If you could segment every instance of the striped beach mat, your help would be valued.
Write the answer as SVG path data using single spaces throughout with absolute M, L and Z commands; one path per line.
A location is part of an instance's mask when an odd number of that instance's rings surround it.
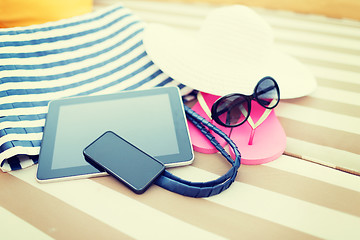
M 73 96 L 104 94 L 112 93 L 123 90 L 142 89 L 160 86 L 174 85 L 180 87 L 182 95 L 189 93 L 191 89 L 171 79 L 156 67 L 147 55 L 142 43 L 142 32 L 145 24 L 128 9 L 119 4 L 115 4 L 95 12 L 64 20 L 33 26 L 0 30 L 0 156 L 1 170 L 6 172 L 27 167 L 37 163 L 49 100 Z

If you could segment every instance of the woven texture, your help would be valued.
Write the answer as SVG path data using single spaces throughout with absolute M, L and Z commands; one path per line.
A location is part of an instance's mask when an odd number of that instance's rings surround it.
M 235 181 L 241 162 L 241 156 L 236 145 L 234 143 L 228 136 L 215 126 L 199 115 L 190 108 L 185 106 L 186 117 L 202 132 L 227 160 L 231 165 L 232 167 L 223 175 L 214 180 L 205 182 L 193 182 L 181 179 L 181 178 L 174 175 L 167 170 L 156 180 L 156 184 L 168 190 L 185 196 L 194 197 L 208 197 L 216 195 L 229 188 L 231 184 Z M 230 156 L 210 132 L 208 129 L 212 130 L 213 132 L 217 134 L 225 140 L 233 150 L 236 156 L 233 161 Z

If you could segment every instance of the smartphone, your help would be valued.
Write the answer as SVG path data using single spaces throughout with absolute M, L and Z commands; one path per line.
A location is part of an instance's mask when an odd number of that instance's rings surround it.
M 136 193 L 140 194 L 146 191 L 147 189 L 165 169 L 164 164 L 154 158 L 118 135 L 111 131 L 107 131 L 86 147 L 83 152 L 85 160 L 96 168 L 101 171 L 105 171 L 123 183 Z

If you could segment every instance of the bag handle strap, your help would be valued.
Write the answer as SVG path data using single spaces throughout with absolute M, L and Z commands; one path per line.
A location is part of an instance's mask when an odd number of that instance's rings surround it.
M 165 170 L 163 174 L 156 180 L 156 184 L 170 191 L 183 195 L 191 197 L 207 197 L 218 194 L 228 188 L 234 182 L 241 163 L 241 155 L 236 145 L 228 136 L 215 126 L 199 115 L 190 108 L 184 105 L 184 109 L 188 120 L 192 122 L 210 141 L 232 166 L 226 174 L 214 180 L 206 182 L 191 182 L 178 177 Z M 235 160 L 232 160 L 230 156 L 210 132 L 208 129 L 212 130 L 213 132 L 217 134 L 225 140 L 233 150 L 235 154 Z

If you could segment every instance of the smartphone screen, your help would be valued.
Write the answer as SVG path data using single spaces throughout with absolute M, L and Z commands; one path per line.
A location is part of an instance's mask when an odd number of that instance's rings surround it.
M 103 134 L 88 146 L 84 149 L 83 153 L 86 161 L 101 171 L 105 171 L 128 186 L 132 190 L 136 193 L 139 194 L 143 193 L 164 170 L 165 168 L 162 163 L 127 141 L 113 132 L 109 131 Z

